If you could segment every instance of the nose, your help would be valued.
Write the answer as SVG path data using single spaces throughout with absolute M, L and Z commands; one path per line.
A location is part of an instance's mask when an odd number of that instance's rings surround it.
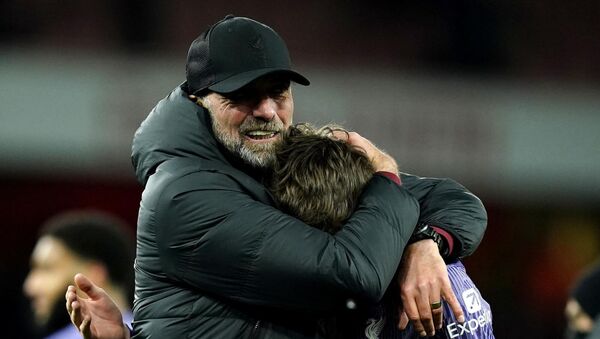
M 273 98 L 265 97 L 259 101 L 253 110 L 253 116 L 256 118 L 262 119 L 266 121 L 271 121 L 275 117 L 277 110 L 277 104 Z

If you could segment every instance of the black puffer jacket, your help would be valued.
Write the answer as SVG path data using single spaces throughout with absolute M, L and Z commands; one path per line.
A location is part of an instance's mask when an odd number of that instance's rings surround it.
M 134 310 L 136 338 L 317 338 L 317 318 L 344 308 L 350 298 L 358 303 L 379 301 L 393 277 L 405 245 L 419 217 L 419 205 L 415 196 L 427 201 L 424 217 L 449 230 L 460 240 L 462 254 L 470 254 L 479 243 L 485 228 L 485 212 L 479 200 L 455 183 L 403 176 L 405 184 L 402 188 L 383 176 L 375 176 L 368 185 L 356 211 L 341 231 L 333 236 L 308 226 L 274 208 L 270 194 L 257 180 L 232 163 L 220 149 L 212 135 L 208 113 L 189 101 L 181 88 L 177 88 L 156 106 L 135 134 L 133 145 L 133 161 L 138 179 L 145 186 L 140 207 L 137 232 L 136 283 Z

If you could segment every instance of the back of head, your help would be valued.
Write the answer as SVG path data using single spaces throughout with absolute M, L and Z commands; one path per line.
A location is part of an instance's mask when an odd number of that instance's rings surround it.
M 106 268 L 110 281 L 127 292 L 131 301 L 133 285 L 133 261 L 135 253 L 135 247 L 133 237 L 127 230 L 127 225 L 115 216 L 103 212 L 86 210 L 65 212 L 55 216 L 48 220 L 42 227 L 40 236 L 49 236 L 62 242 L 73 253 L 83 258 L 100 263 Z
M 577 279 L 571 292 L 571 298 L 575 300 L 579 305 L 582 311 L 586 313 L 591 319 L 600 319 L 600 261 L 596 261 L 595 263 L 587 268 L 581 276 Z
M 291 127 L 278 149 L 276 162 L 270 187 L 282 210 L 297 217 L 310 225 L 331 233 L 335 233 L 354 210 L 359 197 L 364 187 L 373 175 L 374 170 L 370 162 L 361 150 L 357 149 L 343 141 L 335 140 L 330 137 L 332 132 L 341 128 L 327 126 L 320 129 L 315 129 L 308 125 L 302 124 Z

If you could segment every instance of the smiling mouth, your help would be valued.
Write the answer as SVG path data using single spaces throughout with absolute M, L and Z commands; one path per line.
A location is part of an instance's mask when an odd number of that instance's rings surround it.
M 279 132 L 275 131 L 270 131 L 259 130 L 255 131 L 250 131 L 245 133 L 244 135 L 248 138 L 254 140 L 264 140 L 273 138 L 279 134 Z

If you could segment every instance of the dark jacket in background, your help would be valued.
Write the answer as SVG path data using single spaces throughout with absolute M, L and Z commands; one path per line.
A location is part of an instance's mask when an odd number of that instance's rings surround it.
M 419 218 L 447 230 L 456 237 L 461 257 L 472 253 L 482 238 L 486 224 L 485 211 L 480 201 L 461 186 L 451 180 L 425 179 L 402 174 L 403 187 L 378 174 L 369 182 L 355 212 L 339 233 L 331 235 L 309 226 L 275 208 L 271 195 L 260 182 L 260 177 L 229 158 L 212 136 L 209 113 L 187 99 L 187 94 L 179 87 L 156 106 L 138 130 L 134 138 L 132 158 L 138 179 L 145 187 L 138 217 L 134 330 L 138 338 L 317 338 L 317 318 L 345 309 L 348 299 L 360 304 L 379 301 L 393 277 L 404 248 Z

